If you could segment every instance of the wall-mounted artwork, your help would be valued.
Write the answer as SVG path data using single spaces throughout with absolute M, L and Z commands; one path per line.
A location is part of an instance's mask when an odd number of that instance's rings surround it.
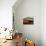
M 27 17 L 23 19 L 23 24 L 27 25 L 28 24 L 34 24 L 34 18 L 30 17 Z

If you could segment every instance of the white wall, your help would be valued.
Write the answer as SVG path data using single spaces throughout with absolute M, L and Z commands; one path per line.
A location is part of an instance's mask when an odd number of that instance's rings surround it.
M 42 0 L 41 3 L 41 16 L 42 14 L 41 19 L 41 36 L 42 40 L 41 38 L 42 42 L 42 46 L 46 46 L 46 0 Z
M 12 8 L 13 4 L 17 1 L 15 0 L 0 0 L 0 27 L 6 27 L 10 29 L 12 28 Z
M 27 37 L 29 39 L 31 39 L 35 41 L 36 45 L 37 46 L 41 46 L 41 0 L 24 0 L 22 1 L 24 2 L 20 3 L 21 4 L 16 7 L 14 7 L 13 11 L 14 9 L 14 15 L 15 23 L 14 21 L 15 25 L 15 30 L 18 30 L 19 32 L 23 32 L 24 37 L 26 38 Z M 25 18 L 26 17 L 33 17 L 34 19 L 34 24 L 32 25 L 23 25 L 23 18 Z M 14 4 L 14 6 L 15 6 L 15 5 Z

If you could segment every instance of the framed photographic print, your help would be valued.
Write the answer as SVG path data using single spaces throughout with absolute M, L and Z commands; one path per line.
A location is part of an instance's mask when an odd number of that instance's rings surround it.
M 34 18 L 30 17 L 27 17 L 23 19 L 23 24 L 26 25 L 31 24 L 29 25 L 34 24 Z

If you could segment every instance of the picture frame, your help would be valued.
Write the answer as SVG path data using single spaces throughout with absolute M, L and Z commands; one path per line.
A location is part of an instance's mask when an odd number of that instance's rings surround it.
M 23 24 L 26 25 L 30 25 L 34 24 L 34 18 L 30 17 L 27 17 L 23 19 Z

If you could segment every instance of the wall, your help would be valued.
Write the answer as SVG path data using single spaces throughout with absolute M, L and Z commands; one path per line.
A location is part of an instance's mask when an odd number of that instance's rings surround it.
M 13 11 L 14 15 L 14 19 L 15 23 L 14 21 L 15 26 L 15 30 L 18 30 L 18 32 L 22 32 L 23 33 L 23 37 L 26 38 L 34 40 L 36 44 L 36 46 L 41 46 L 41 0 L 23 0 L 16 8 L 16 5 L 14 5 L 13 9 L 14 7 Z M 32 25 L 23 25 L 23 18 L 25 18 L 26 17 L 33 17 L 34 19 L 34 24 Z
M 42 40 L 41 38 L 42 44 L 42 46 L 46 46 L 46 0 L 42 0 L 41 3 L 41 16 L 42 14 L 41 19 L 41 36 Z

